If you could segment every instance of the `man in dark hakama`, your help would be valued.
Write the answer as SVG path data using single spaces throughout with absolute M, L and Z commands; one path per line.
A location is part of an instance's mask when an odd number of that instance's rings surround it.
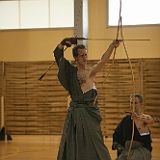
M 153 118 L 149 115 L 144 114 L 142 113 L 143 109 L 142 110 L 143 103 L 143 99 L 141 95 L 137 94 L 135 96 L 135 113 L 133 113 L 124 117 L 115 130 L 113 136 L 113 142 L 112 149 L 115 150 L 115 148 L 118 152 L 118 156 L 117 160 L 127 160 L 127 157 L 132 160 L 151 160 L 151 153 L 152 149 L 151 142 L 151 134 L 148 126 L 149 124 L 153 124 L 154 122 Z M 132 133 L 132 122 L 134 118 L 134 134 L 132 146 L 129 155 L 128 154 L 130 146 L 131 139 Z M 131 98 L 131 105 L 133 102 L 133 98 Z
M 87 62 L 87 51 L 84 45 L 78 45 L 73 48 L 73 56 L 77 64 L 77 66 L 72 65 L 69 61 L 64 58 L 64 46 L 70 47 L 72 44 L 76 44 L 76 38 L 66 38 L 57 46 L 54 52 L 55 59 L 59 69 L 58 76 L 59 80 L 62 85 L 68 92 L 71 98 L 71 101 L 68 110 L 64 125 L 64 127 L 58 154 L 57 160 L 111 160 L 111 158 L 107 148 L 104 143 L 101 129 L 100 125 L 101 119 L 100 112 L 98 107 L 96 98 L 97 96 L 97 92 L 94 80 L 95 75 L 102 67 L 108 60 L 114 48 L 119 46 L 119 41 L 113 41 L 101 59 L 96 65 L 91 68 L 88 67 Z

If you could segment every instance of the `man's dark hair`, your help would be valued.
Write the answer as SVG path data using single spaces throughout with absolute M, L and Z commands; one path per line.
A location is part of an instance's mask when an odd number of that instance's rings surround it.
M 134 96 L 136 98 L 137 97 L 140 103 L 143 103 L 143 96 L 141 94 L 137 94 L 133 95 L 133 94 L 130 96 L 131 100 Z
M 140 103 L 143 103 L 143 96 L 139 94 L 135 94 L 135 99 L 137 97 L 138 98 Z
M 85 49 L 85 45 L 81 44 L 77 45 L 72 49 L 72 54 L 74 58 L 78 56 L 78 49 Z

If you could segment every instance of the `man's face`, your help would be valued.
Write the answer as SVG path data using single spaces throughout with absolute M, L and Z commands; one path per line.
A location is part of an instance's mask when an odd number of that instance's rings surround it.
M 142 110 L 142 104 L 139 100 L 138 97 L 135 97 L 135 104 L 133 106 L 133 101 L 134 101 L 132 97 L 130 100 L 130 104 L 132 108 L 134 106 L 135 107 L 135 111 L 136 113 L 140 113 Z
M 77 63 L 82 64 L 80 65 L 85 65 L 87 62 L 88 55 L 87 54 L 87 49 L 78 49 L 78 56 L 76 58 Z

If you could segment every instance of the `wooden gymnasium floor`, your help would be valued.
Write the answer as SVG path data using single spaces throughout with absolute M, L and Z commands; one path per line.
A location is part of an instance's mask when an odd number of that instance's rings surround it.
M 57 153 L 60 139 L 60 136 L 12 136 L 13 140 L 11 141 L 0 141 L 0 160 L 56 160 Z M 160 139 L 153 139 L 153 156 L 152 160 L 160 160 Z M 111 145 L 112 139 L 107 138 L 106 140 L 105 138 L 105 144 L 107 145 L 110 152 L 113 160 L 115 160 L 116 154 L 116 152 L 111 150 Z

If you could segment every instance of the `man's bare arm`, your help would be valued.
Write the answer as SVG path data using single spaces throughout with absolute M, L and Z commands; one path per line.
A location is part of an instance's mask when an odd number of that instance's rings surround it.
M 115 47 L 116 49 L 119 45 L 120 41 L 116 40 L 114 40 L 110 45 L 106 52 L 103 54 L 100 60 L 101 61 L 96 62 L 98 63 L 94 65 L 91 70 L 90 77 L 94 77 L 96 74 L 98 72 L 102 69 L 104 65 L 108 62 L 111 55 Z
M 153 120 L 152 116 L 144 114 L 138 115 L 135 113 L 131 115 L 133 116 L 133 117 L 142 121 L 147 125 L 155 123 L 154 122 L 154 118 Z

